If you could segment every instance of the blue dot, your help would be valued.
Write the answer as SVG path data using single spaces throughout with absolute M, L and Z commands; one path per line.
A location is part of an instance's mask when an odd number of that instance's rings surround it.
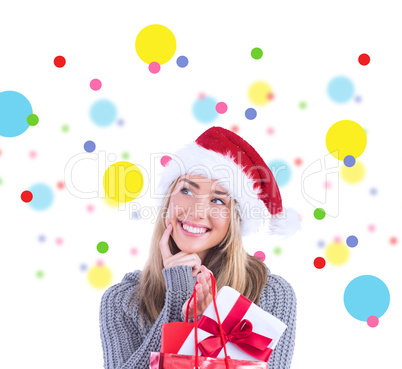
M 46 209 L 50 207 L 50 206 L 53 202 L 54 197 L 52 189 L 47 185 L 42 183 L 37 183 L 29 188 L 29 190 L 33 195 L 33 199 L 29 203 L 29 204 L 33 209 L 41 211 Z
M 38 238 L 39 242 L 45 242 L 46 238 L 45 235 L 40 235 Z
M 5 91 L 0 93 L 0 136 L 9 137 L 14 137 L 22 134 L 30 127 L 27 121 L 27 117 L 34 112 L 33 111 L 30 103 L 24 95 L 14 91 Z
M 80 265 L 80 270 L 82 271 L 86 271 L 87 269 L 87 265 L 83 263 L 83 264 Z
M 351 155 L 347 155 L 346 157 L 345 155 L 344 162 L 345 166 L 349 167 L 353 167 L 354 166 L 356 161 L 355 158 Z
M 204 123 L 210 123 L 216 120 L 219 115 L 215 109 L 217 102 L 214 98 L 210 97 L 205 97 L 197 99 L 193 106 L 193 113 L 195 117 L 199 122 Z
M 290 165 L 285 162 L 285 161 L 279 159 L 277 160 L 273 160 L 269 163 L 267 165 L 271 171 L 277 183 L 278 187 L 281 187 L 285 185 L 290 181 L 291 177 L 291 170 Z
M 182 68 L 186 67 L 188 65 L 188 61 L 187 57 L 183 56 L 181 56 L 177 58 L 177 65 Z
M 371 275 L 362 275 L 352 280 L 345 289 L 344 296 L 344 305 L 350 315 L 358 320 L 366 322 L 370 316 L 375 316 L 378 318 L 385 314 L 389 306 L 390 300 L 390 293 L 385 283 L 380 279 Z
M 318 246 L 320 247 L 324 247 L 325 246 L 325 242 L 323 240 L 319 240 L 318 242 Z
M 103 127 L 111 125 L 116 119 L 117 115 L 117 110 L 115 106 L 111 101 L 104 99 L 99 100 L 93 104 L 90 110 L 90 116 L 93 122 L 98 126 Z
M 95 150 L 96 146 L 94 142 L 92 141 L 86 141 L 84 145 L 84 148 L 86 152 L 93 152 Z
M 252 120 L 256 118 L 257 114 L 256 110 L 253 108 L 249 108 L 245 111 L 245 115 L 247 119 Z
M 356 236 L 352 235 L 347 238 L 346 242 L 349 247 L 354 247 L 358 244 L 358 240 Z
M 350 100 L 354 93 L 354 86 L 352 82 L 349 78 L 343 76 L 339 76 L 334 78 L 329 82 L 327 91 L 332 101 L 339 103 L 344 103 Z
M 124 120 L 123 119 L 119 119 L 117 122 L 118 125 L 120 126 L 124 125 Z
M 360 101 L 361 103 L 362 98 L 360 96 L 356 96 L 355 98 L 355 102 L 359 103 Z
M 370 194 L 374 196 L 377 195 L 377 189 L 375 188 L 371 188 L 370 190 Z

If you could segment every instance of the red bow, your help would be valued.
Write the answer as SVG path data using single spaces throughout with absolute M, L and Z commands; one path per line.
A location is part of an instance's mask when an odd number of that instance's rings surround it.
M 251 322 L 246 319 L 242 319 L 252 303 L 241 294 L 222 324 L 222 328 L 225 340 L 225 344 L 229 341 L 236 345 L 240 349 L 256 359 L 267 362 L 273 350 L 267 347 L 271 342 L 271 338 L 252 332 L 253 326 Z M 216 358 L 223 347 L 219 326 L 217 322 L 207 316 L 203 315 L 197 323 L 198 327 L 207 332 L 213 335 L 199 342 L 198 346 L 201 351 L 203 356 L 212 357 Z

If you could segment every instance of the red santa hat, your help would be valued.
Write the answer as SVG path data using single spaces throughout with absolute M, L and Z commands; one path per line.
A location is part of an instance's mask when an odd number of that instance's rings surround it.
M 161 171 L 158 189 L 158 195 L 166 194 L 171 183 L 183 174 L 198 175 L 211 179 L 216 179 L 220 185 L 228 191 L 230 196 L 236 200 L 241 219 L 241 232 L 243 236 L 256 232 L 267 224 L 269 233 L 286 237 L 295 233 L 300 227 L 300 217 L 294 209 L 282 207 L 281 195 L 275 179 L 271 171 L 262 158 L 250 144 L 233 132 L 224 128 L 213 126 L 200 135 L 194 142 L 186 145 L 174 153 L 170 160 Z M 163 200 L 163 195 L 158 201 L 160 207 Z M 268 221 L 266 209 L 271 216 Z

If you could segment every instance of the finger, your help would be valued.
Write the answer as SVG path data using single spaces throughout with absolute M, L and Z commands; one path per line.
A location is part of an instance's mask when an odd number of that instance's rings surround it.
M 173 227 L 170 223 L 169 225 L 164 232 L 160 241 L 159 244 L 163 260 L 165 260 L 170 257 L 172 256 L 172 255 L 169 248 L 168 241 L 169 238 L 172 231 Z
M 210 289 L 208 283 L 205 278 L 204 274 L 202 273 L 201 272 L 198 276 L 198 280 L 200 284 L 201 282 L 203 293 L 206 296 L 208 296 Z

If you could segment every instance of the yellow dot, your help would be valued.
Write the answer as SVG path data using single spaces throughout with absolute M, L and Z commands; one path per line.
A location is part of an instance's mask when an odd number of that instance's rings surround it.
M 159 63 L 161 65 L 169 61 L 175 53 L 176 49 L 176 40 L 174 35 L 167 27 L 157 24 L 153 24 L 142 29 L 137 36 L 135 43 L 136 51 L 141 60 L 148 64 L 155 62 Z
M 270 102 L 270 100 L 269 96 L 272 92 L 272 88 L 266 82 L 262 81 L 257 81 L 250 86 L 248 92 L 248 96 L 251 102 L 256 105 L 265 105 Z
M 112 274 L 111 269 L 104 265 L 96 265 L 89 269 L 87 276 L 87 278 L 89 283 L 92 287 L 102 289 L 107 287 L 110 286 L 112 279 Z
M 350 249 L 345 243 L 341 242 L 332 242 L 326 247 L 325 252 L 325 258 L 330 264 L 337 265 L 341 265 L 345 263 L 349 259 L 350 253 Z
M 331 126 L 326 135 L 326 145 L 329 153 L 337 159 L 344 161 L 345 156 L 350 155 L 357 159 L 365 150 L 367 142 L 367 137 L 363 128 L 356 122 L 349 120 L 343 120 L 337 122 Z
M 357 162 L 351 167 L 348 167 L 344 165 L 341 166 L 341 176 L 345 182 L 352 184 L 354 184 L 358 183 L 364 178 L 365 174 L 365 168 L 363 164 L 359 161 L 355 161 Z
M 142 173 L 137 166 L 130 162 L 124 161 L 120 161 L 109 166 L 104 175 L 103 180 L 103 186 L 107 196 L 111 199 L 117 202 L 130 202 L 139 196 L 143 188 L 144 182 Z

